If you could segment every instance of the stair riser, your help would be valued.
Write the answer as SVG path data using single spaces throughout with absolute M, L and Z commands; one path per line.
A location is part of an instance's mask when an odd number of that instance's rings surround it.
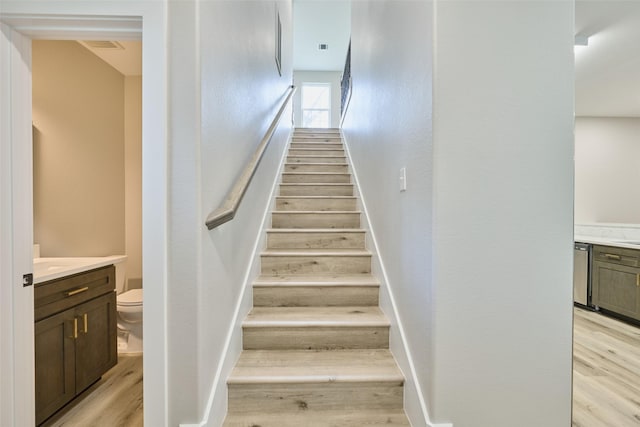
M 243 327 L 243 349 L 248 350 L 285 350 L 289 349 L 304 350 L 364 349 L 381 348 L 388 348 L 389 340 L 389 328 L 385 326 L 329 326 L 327 327 Z
M 296 156 L 288 155 L 286 162 L 289 163 L 338 163 L 342 164 L 346 163 L 346 157 L 342 156 L 308 156 L 310 155 L 302 156 Z
M 317 149 L 290 149 L 288 153 L 289 156 L 345 156 L 344 150 Z
M 379 286 L 275 286 L 271 287 L 253 287 L 253 300 L 254 306 L 271 307 L 307 307 L 330 306 L 378 306 L 379 297 Z
M 360 228 L 360 213 L 356 212 L 350 213 L 339 213 L 335 212 L 313 213 L 281 212 L 272 212 L 272 227 L 275 228 Z
M 312 136 L 308 135 L 298 136 L 294 135 L 292 139 L 292 143 L 302 143 L 306 142 L 315 143 L 325 143 L 342 144 L 342 138 L 337 135 L 329 135 L 331 136 L 323 135 Z
M 233 414 L 226 418 L 223 427 L 246 427 L 250 426 L 271 427 L 325 427 L 329 426 L 336 427 L 407 427 L 411 426 L 403 410 L 399 409 L 389 411 L 369 410 L 357 411 L 349 410 L 339 413 L 323 411 L 324 412 L 300 413 L 299 411 L 265 415 L 265 413 L 253 414 Z M 327 415 L 328 413 L 337 415 Z
M 280 195 L 283 196 L 353 196 L 353 185 L 347 184 L 327 186 L 320 184 L 316 185 L 304 185 L 300 186 L 292 185 L 280 185 Z
M 267 232 L 267 248 L 270 249 L 365 249 L 365 232 L 352 233 L 348 232 L 333 232 L 329 233 L 325 232 L 321 233 L 315 232 Z
M 326 198 L 276 198 L 276 205 L 275 209 L 278 211 L 348 211 L 357 209 L 357 204 L 355 198 L 334 199 Z
M 359 274 L 370 273 L 371 269 L 371 255 L 347 256 L 298 256 L 276 255 L 262 255 L 261 260 L 261 272 L 265 275 L 310 274 L 320 274 L 324 273 L 339 274 Z
M 333 164 L 329 165 L 325 164 L 285 164 L 285 172 L 314 172 L 337 173 L 348 173 L 349 171 L 347 165 Z
M 324 142 L 292 142 L 289 148 L 296 149 L 327 149 L 344 150 L 344 147 L 342 143 Z
M 401 409 L 403 404 L 403 390 L 402 383 L 394 382 L 357 382 L 355 383 L 334 383 L 266 384 L 230 384 L 228 409 L 229 413 L 264 413 L 297 412 L 323 410 L 350 410 Z
M 282 175 L 282 182 L 285 183 L 351 183 L 351 174 L 343 174 L 325 173 L 321 174 L 297 173 L 286 173 Z

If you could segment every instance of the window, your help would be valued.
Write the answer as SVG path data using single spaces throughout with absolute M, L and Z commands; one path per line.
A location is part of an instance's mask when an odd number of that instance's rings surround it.
M 310 128 L 326 128 L 330 127 L 331 108 L 331 87 L 330 83 L 303 83 L 302 88 L 302 126 Z

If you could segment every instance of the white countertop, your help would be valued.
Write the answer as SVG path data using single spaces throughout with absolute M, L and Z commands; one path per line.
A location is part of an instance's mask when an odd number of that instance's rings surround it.
M 594 244 L 617 247 L 640 250 L 640 239 L 636 240 L 631 240 L 619 239 L 611 237 L 598 237 L 594 236 L 574 235 L 574 241 L 578 242 Z
M 34 258 L 33 266 L 34 284 L 40 283 L 51 280 L 94 269 L 105 266 L 122 262 L 127 259 L 127 255 L 114 255 L 103 257 L 80 257 L 58 258 Z

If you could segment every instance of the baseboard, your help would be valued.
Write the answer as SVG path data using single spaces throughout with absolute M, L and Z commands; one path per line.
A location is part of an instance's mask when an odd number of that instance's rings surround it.
M 426 400 L 417 378 L 417 374 L 401 320 L 384 263 L 380 255 L 379 248 L 369 217 L 365 198 L 361 192 L 357 171 L 350 153 L 348 139 L 343 135 L 345 150 L 351 169 L 354 181 L 356 194 L 360 202 L 363 215 L 363 228 L 367 229 L 368 241 L 372 246 L 368 248 L 372 253 L 372 271 L 377 274 L 381 285 L 380 306 L 391 322 L 390 339 L 390 347 L 401 369 L 405 375 L 405 410 L 411 422 L 413 427 L 427 426 L 432 427 L 453 427 L 453 424 L 445 423 L 434 423 L 430 420 Z
M 259 272 L 260 262 L 260 255 L 266 239 L 266 230 L 270 225 L 270 214 L 274 207 L 277 188 L 281 178 L 288 149 L 291 142 L 293 129 L 291 129 L 283 150 L 270 192 L 269 201 L 263 213 L 260 228 L 253 247 L 251 261 L 247 268 L 242 285 L 242 289 L 234 311 L 233 322 L 228 330 L 220 361 L 213 382 L 202 421 L 196 424 L 180 424 L 179 427 L 192 427 L 221 426 L 226 415 L 228 398 L 226 384 L 226 379 L 234 366 L 242 350 L 242 323 L 252 306 L 252 292 L 247 292 Z

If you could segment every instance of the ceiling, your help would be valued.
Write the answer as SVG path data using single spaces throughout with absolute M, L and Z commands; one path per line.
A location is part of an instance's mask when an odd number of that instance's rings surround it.
M 616 0 L 576 0 L 575 35 L 589 36 L 589 46 L 576 50 L 575 59 L 575 111 L 577 116 L 640 117 L 640 15 L 640 1 Z M 293 0 L 294 50 L 293 65 L 295 70 L 342 70 L 350 37 L 350 0 Z M 123 50 L 89 48 L 92 52 L 110 64 L 124 75 L 142 75 L 142 46 L 140 41 L 120 41 Z M 328 49 L 324 51 L 317 49 L 320 43 L 328 43 Z
M 311 71 L 343 71 L 351 32 L 351 5 L 350 0 L 293 0 L 293 69 Z M 328 50 L 319 50 L 319 44 L 328 44 Z
M 138 76 L 142 75 L 142 41 L 119 41 L 115 42 L 105 41 L 77 41 L 82 45 L 125 76 Z M 101 48 L 99 45 L 105 45 Z
M 575 114 L 581 116 L 640 117 L 640 32 L 640 1 L 595 0 L 576 0 L 575 34 L 589 37 L 588 47 L 576 48 L 575 61 Z

